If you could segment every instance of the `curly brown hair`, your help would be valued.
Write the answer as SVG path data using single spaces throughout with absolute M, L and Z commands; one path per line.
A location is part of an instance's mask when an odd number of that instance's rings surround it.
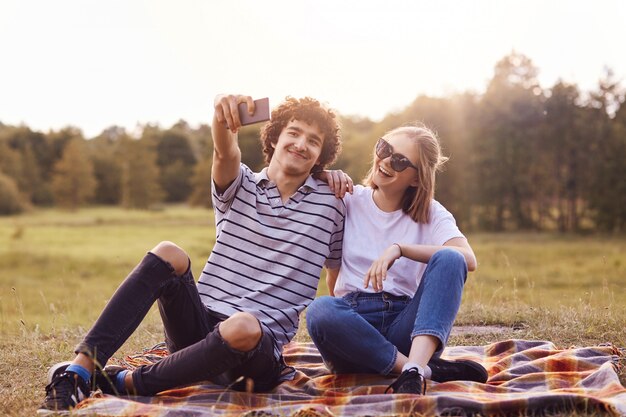
M 284 102 L 272 111 L 271 116 L 271 121 L 265 124 L 261 131 L 261 140 L 265 157 L 265 161 L 269 164 L 274 152 L 272 145 L 276 143 L 280 134 L 290 121 L 295 120 L 301 121 L 310 124 L 316 124 L 323 135 L 324 140 L 320 157 L 320 163 L 313 168 L 313 171 L 321 170 L 333 162 L 334 162 L 341 149 L 341 142 L 339 122 L 335 113 L 331 110 L 321 105 L 319 101 L 309 97 L 298 99 L 291 97 L 287 97 Z

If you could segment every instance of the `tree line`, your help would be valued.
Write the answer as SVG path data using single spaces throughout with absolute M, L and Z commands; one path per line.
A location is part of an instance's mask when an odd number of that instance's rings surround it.
M 359 182 L 370 166 L 374 142 L 388 130 L 406 123 L 421 121 L 438 132 L 445 154 L 451 158 L 438 177 L 436 198 L 446 206 L 465 230 L 545 230 L 572 231 L 597 230 L 618 232 L 626 230 L 626 110 L 624 89 L 609 69 L 602 74 L 595 91 L 583 92 L 575 85 L 559 81 L 550 88 L 542 88 L 537 81 L 538 70 L 529 58 L 513 52 L 498 62 L 484 92 L 459 94 L 440 98 L 419 96 L 402 111 L 388 115 L 378 123 L 365 118 L 342 117 L 343 152 L 333 168 L 343 169 Z M 193 129 L 182 120 L 166 130 L 154 124 L 143 126 L 140 137 L 131 136 L 123 127 L 111 126 L 94 138 L 86 139 L 78 128 L 71 127 L 46 133 L 33 131 L 26 126 L 0 125 L 0 214 L 18 213 L 31 207 L 56 205 L 69 209 L 76 209 L 86 204 L 119 205 L 127 208 L 146 209 L 165 203 L 186 202 L 196 205 L 210 205 L 210 181 L 212 146 L 210 127 L 206 124 Z M 264 165 L 257 126 L 241 129 L 239 139 L 243 162 L 259 171 Z

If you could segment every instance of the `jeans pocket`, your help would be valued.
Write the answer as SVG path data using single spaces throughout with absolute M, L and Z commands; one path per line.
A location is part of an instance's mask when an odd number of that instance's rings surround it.
M 357 298 L 359 293 L 357 292 L 353 292 L 345 295 L 341 298 L 353 309 L 356 309 L 358 304 Z

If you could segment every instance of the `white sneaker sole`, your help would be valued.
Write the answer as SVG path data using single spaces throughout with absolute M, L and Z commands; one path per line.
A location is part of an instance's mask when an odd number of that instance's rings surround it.
M 47 375 L 47 384 L 51 383 L 54 375 L 61 367 L 65 367 L 69 366 L 72 362 L 70 361 L 66 361 L 64 362 L 60 362 L 56 364 L 49 368 Z

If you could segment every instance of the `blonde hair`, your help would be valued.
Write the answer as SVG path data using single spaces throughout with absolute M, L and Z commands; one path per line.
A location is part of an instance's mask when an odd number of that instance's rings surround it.
M 403 135 L 414 141 L 418 149 L 418 160 L 414 163 L 418 169 L 417 171 L 418 187 L 408 187 L 402 199 L 402 210 L 418 223 L 428 223 L 430 218 L 430 210 L 431 202 L 434 198 L 436 173 L 448 159 L 442 153 L 438 138 L 434 132 L 423 124 L 413 124 L 396 128 L 386 133 L 384 136 Z M 364 185 L 377 189 L 373 181 L 376 166 L 372 162 L 372 166 L 363 181 Z

